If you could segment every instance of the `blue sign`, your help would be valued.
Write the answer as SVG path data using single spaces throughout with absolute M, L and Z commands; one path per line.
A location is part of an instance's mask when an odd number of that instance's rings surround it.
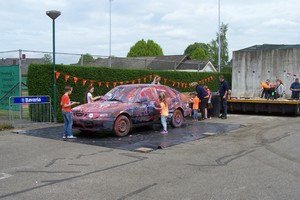
M 22 97 L 15 97 L 13 98 L 13 102 L 16 104 L 34 104 L 45 103 L 49 103 L 50 101 L 49 96 L 26 96 Z

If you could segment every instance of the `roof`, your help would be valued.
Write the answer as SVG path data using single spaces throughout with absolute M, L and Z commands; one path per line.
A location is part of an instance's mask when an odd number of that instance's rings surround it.
M 243 49 L 237 51 L 249 51 L 266 50 L 270 50 L 281 49 L 285 49 L 300 48 L 300 44 L 289 45 L 281 44 L 265 44 L 261 45 L 256 45 Z
M 139 69 L 160 70 L 176 70 L 202 70 L 206 67 L 209 62 L 208 60 L 193 60 L 189 59 L 189 57 L 185 55 L 167 55 L 167 56 L 145 57 L 130 57 L 124 58 L 116 57 L 112 57 L 112 67 L 115 68 Z M 94 61 L 95 62 L 89 63 L 89 65 L 96 66 L 108 66 L 108 59 L 99 58 Z
M 155 70 L 172 70 L 177 69 L 178 65 L 180 65 L 186 58 L 186 56 L 184 55 L 171 55 L 167 56 L 161 56 L 155 57 L 155 59 L 148 65 L 148 69 Z

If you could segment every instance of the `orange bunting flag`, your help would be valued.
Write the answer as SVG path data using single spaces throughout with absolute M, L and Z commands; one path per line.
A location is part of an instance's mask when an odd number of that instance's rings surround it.
M 141 79 L 138 79 L 138 84 L 142 83 L 141 82 Z
M 132 80 L 131 83 L 134 84 L 135 84 L 135 80 Z
M 145 84 L 147 80 L 146 79 L 148 78 L 145 77 L 143 78 L 144 82 Z
M 173 80 L 172 84 L 173 88 L 175 86 L 175 82 Z
M 58 79 L 61 73 L 62 72 L 56 72 L 58 71 L 55 72 L 56 78 L 57 79 Z
M 87 81 L 88 80 L 83 79 L 82 82 L 83 86 L 85 86 L 85 85 Z
M 98 82 L 98 86 L 101 87 L 102 83 L 103 82 Z
M 183 82 L 182 84 L 181 82 L 181 86 L 183 89 L 185 84 Z
M 153 75 L 149 75 L 150 82 L 151 80 L 152 82 Z
M 65 82 L 67 82 L 70 77 L 70 75 L 65 75 Z
M 94 80 L 90 80 L 90 86 L 94 86 L 93 85 L 95 81 Z
M 106 82 L 106 87 L 108 88 L 110 84 L 109 82 Z
M 168 79 L 164 79 L 164 84 L 166 84 L 167 80 Z
M 177 87 L 180 87 L 180 82 L 177 82 Z
M 78 80 L 78 78 L 77 77 L 73 77 L 74 83 L 76 84 Z
M 120 85 L 123 85 L 123 82 L 119 82 Z
M 117 86 L 117 82 L 113 82 L 113 87 L 116 87 Z

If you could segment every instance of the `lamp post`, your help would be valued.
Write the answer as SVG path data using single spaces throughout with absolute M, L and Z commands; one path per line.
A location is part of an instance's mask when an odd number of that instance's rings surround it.
M 57 122 L 56 113 L 56 83 L 55 66 L 55 19 L 61 15 L 61 13 L 60 11 L 52 10 L 50 11 L 46 11 L 46 15 L 47 15 L 52 19 L 53 23 L 52 29 L 53 31 L 53 120 L 55 124 Z
M 218 45 L 219 43 L 218 48 L 218 70 L 220 73 L 221 58 L 221 37 L 220 39 L 221 35 L 220 37 L 221 32 L 220 23 L 220 0 L 218 0 Z
M 110 68 L 112 64 L 111 61 L 111 4 L 112 0 L 109 0 L 109 66 Z

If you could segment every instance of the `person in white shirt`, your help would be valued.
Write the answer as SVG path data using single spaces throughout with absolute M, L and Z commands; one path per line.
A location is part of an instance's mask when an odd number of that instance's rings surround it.
M 94 92 L 94 88 L 93 86 L 89 86 L 85 95 L 85 103 L 91 103 L 101 98 L 101 96 L 99 96 L 93 97 L 92 93 Z

